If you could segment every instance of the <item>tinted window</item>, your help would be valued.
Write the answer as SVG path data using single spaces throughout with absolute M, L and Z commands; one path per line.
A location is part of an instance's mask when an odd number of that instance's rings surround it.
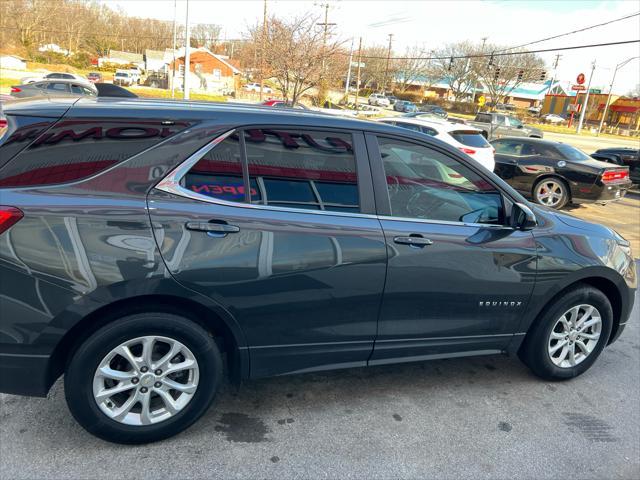
M 84 94 L 84 89 L 78 85 L 72 84 L 71 87 L 71 92 L 77 94 Z
M 422 132 L 426 134 L 431 136 L 435 136 L 438 135 L 438 132 L 434 129 L 430 127 L 422 126 L 424 127 L 421 127 Z
M 359 212 L 359 204 L 356 177 L 355 159 L 351 135 L 329 132 L 271 129 L 249 129 L 245 134 L 252 203 L 304 209 Z
M 186 188 L 197 193 L 228 201 L 245 202 L 245 197 L 239 140 L 238 134 L 233 134 L 203 156 L 192 168 L 184 178 Z
M 392 215 L 399 217 L 457 222 L 498 224 L 503 218 L 502 198 L 500 192 L 483 178 L 457 160 L 426 147 L 390 139 L 380 138 L 379 142 L 387 183 Z
M 464 145 L 469 146 L 482 148 L 491 146 L 480 132 L 472 131 L 453 131 L 449 133 L 455 140 Z
M 576 161 L 581 161 L 592 160 L 592 158 L 580 150 L 572 146 L 567 144 L 560 143 L 556 145 L 556 149 L 560 152 L 563 157 L 569 160 Z
M 491 123 L 492 119 L 491 115 L 489 114 L 477 114 L 476 119 L 476 121 L 486 123 Z
M 48 90 L 62 92 L 68 92 L 69 90 L 69 85 L 65 83 L 57 83 L 53 82 L 48 84 L 47 89 Z
M 492 143 L 492 144 L 496 150 L 496 153 L 503 154 L 519 156 L 522 154 L 522 150 L 523 146 L 522 142 L 516 141 L 510 141 L 500 140 Z
M 415 131 L 422 132 L 422 128 L 418 125 L 409 123 L 400 122 L 396 122 L 395 125 L 401 127 Z

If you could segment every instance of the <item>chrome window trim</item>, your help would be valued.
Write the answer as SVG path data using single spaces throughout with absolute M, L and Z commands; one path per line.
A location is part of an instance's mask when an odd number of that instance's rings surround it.
M 222 134 L 197 151 L 175 168 L 156 185 L 156 189 L 185 198 L 217 205 L 239 208 L 246 208 L 277 212 L 307 214 L 336 216 L 343 217 L 398 221 L 451 226 L 462 226 L 483 228 L 515 230 L 514 228 L 506 225 L 471 223 L 438 220 L 434 220 L 393 216 L 321 210 L 313 210 L 228 201 L 207 196 L 187 189 L 179 183 L 188 172 L 203 156 L 228 137 L 238 129 L 232 129 Z

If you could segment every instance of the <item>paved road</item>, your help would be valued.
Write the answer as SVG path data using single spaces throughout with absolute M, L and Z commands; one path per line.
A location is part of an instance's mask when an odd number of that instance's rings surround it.
M 75 424 L 65 406 L 61 383 L 56 384 L 47 400 L 0 395 L 0 477 L 5 479 L 94 478 L 419 478 L 607 478 L 640 479 L 640 310 L 635 306 L 634 320 L 617 343 L 607 348 L 595 366 L 583 376 L 568 382 L 550 383 L 537 379 L 515 359 L 497 356 L 349 370 L 261 380 L 248 383 L 238 392 L 227 386 L 207 414 L 195 426 L 173 439 L 146 446 L 128 447 L 109 444 L 91 437 Z
M 599 137 L 589 136 L 581 136 L 569 134 L 546 132 L 544 132 L 544 138 L 548 140 L 557 141 L 567 143 L 581 149 L 589 154 L 594 152 L 598 149 L 602 148 L 623 147 L 640 148 L 640 139 L 636 139 L 616 138 L 604 136 Z

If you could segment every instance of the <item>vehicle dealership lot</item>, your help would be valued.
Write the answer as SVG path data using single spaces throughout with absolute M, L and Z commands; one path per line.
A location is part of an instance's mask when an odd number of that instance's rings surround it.
M 637 478 L 640 474 L 640 354 L 639 296 L 628 327 L 616 344 L 606 349 L 592 369 L 573 381 L 552 383 L 537 379 L 516 359 L 494 356 L 281 377 L 250 382 L 238 391 L 226 385 L 211 409 L 198 423 L 178 437 L 151 445 L 130 447 L 109 444 L 87 434 L 71 417 L 66 407 L 61 381 L 54 386 L 48 399 L 0 395 L 0 477 L 7 478 L 378 478 L 404 477 L 471 478 Z

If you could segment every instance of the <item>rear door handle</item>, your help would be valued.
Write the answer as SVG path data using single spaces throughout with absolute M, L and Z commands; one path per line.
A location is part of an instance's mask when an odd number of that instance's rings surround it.
M 425 238 L 421 236 L 396 236 L 393 241 L 398 244 L 411 245 L 409 246 L 422 247 L 432 245 L 433 241 L 429 239 Z
M 230 233 L 236 233 L 240 231 L 240 228 L 234 225 L 230 225 L 225 223 L 214 223 L 208 222 L 190 221 L 185 225 L 188 230 L 197 231 L 201 231 L 205 232 L 211 236 L 219 236 L 223 237 Z

